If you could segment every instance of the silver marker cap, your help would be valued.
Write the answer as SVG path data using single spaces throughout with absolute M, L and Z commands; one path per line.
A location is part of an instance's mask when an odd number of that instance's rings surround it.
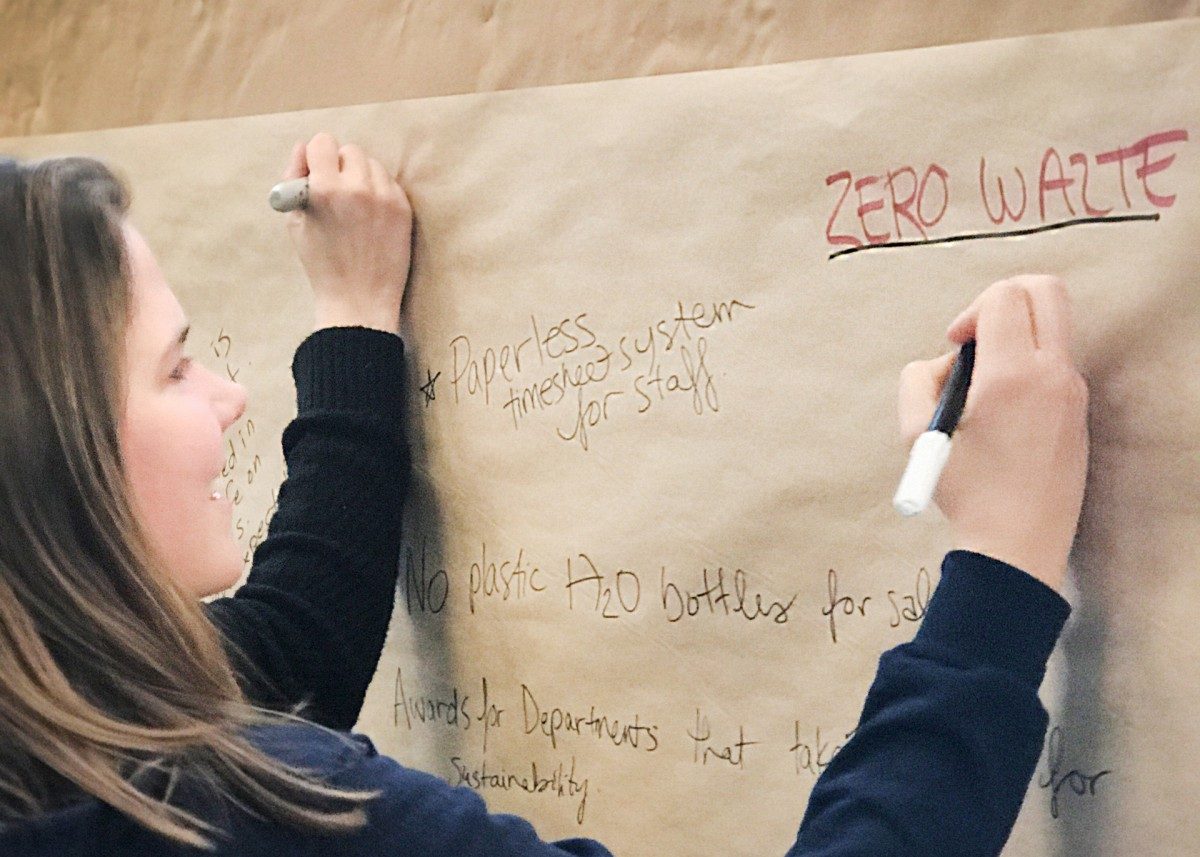
M 309 182 L 307 177 L 283 181 L 274 186 L 270 192 L 269 201 L 272 208 L 280 212 L 284 212 L 306 208 L 309 197 Z

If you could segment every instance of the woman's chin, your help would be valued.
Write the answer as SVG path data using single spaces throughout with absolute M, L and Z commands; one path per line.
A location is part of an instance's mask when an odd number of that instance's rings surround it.
M 236 585 L 240 579 L 243 571 L 242 555 L 238 552 L 240 548 L 234 543 L 227 556 L 221 558 L 219 562 L 214 563 L 206 573 L 199 575 L 191 589 L 200 599 L 223 593 Z

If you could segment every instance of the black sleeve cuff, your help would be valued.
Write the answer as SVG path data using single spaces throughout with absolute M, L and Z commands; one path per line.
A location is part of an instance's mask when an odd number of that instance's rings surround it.
M 404 379 L 403 340 L 396 334 L 365 327 L 334 327 L 315 330 L 297 347 L 292 364 L 292 373 L 296 384 L 298 416 L 313 411 L 365 411 L 400 420 Z
M 986 665 L 1009 671 L 1038 688 L 1044 677 L 1047 662 L 1071 610 L 1070 605 L 1055 591 L 1029 574 L 1009 564 L 978 553 L 956 550 L 947 554 L 943 561 L 940 581 L 913 642 L 917 648 L 937 652 L 946 659 L 965 665 Z

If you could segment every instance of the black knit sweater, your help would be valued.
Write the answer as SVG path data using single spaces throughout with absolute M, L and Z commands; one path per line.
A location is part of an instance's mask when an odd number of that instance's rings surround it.
M 392 611 L 401 537 L 401 509 L 408 483 L 409 455 L 402 429 L 403 343 L 399 336 L 367 327 L 317 329 L 298 346 L 291 366 L 297 393 L 297 415 L 281 435 L 287 470 L 265 540 L 256 548 L 249 578 L 232 596 L 207 603 L 208 615 L 223 634 L 243 687 L 253 703 L 280 710 L 307 699 L 312 704 L 302 715 L 335 729 L 350 729 L 356 721 L 383 646 Z

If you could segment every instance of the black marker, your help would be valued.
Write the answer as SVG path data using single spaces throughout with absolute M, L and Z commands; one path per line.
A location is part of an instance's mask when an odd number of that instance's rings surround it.
M 962 415 L 972 374 L 975 354 L 975 340 L 962 344 L 949 378 L 943 387 L 939 401 L 927 430 L 919 436 L 913 445 L 908 463 L 892 503 L 900 513 L 906 516 L 916 515 L 925 509 L 931 500 L 939 478 L 948 458 L 951 447 L 951 437 Z

